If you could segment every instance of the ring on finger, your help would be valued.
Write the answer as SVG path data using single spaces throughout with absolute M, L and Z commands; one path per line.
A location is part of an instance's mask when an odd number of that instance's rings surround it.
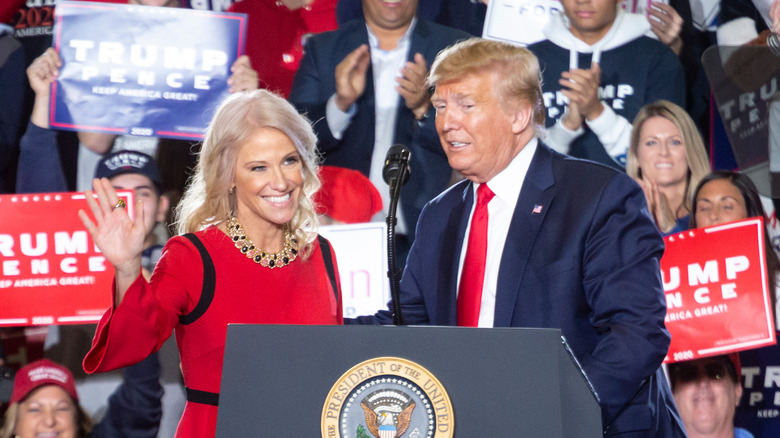
M 113 210 L 120 208 L 124 209 L 126 205 L 125 201 L 123 199 L 119 199 L 118 201 L 113 208 Z

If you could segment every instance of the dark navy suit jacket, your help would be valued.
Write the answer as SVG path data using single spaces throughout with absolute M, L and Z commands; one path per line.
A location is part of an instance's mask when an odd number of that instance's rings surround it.
M 602 165 L 558 154 L 540 143 L 522 187 L 508 233 L 499 268 L 494 325 L 498 327 L 528 327 L 559 328 L 597 392 L 602 409 L 602 422 L 609 435 L 623 433 L 634 436 L 684 436 L 674 402 L 660 368 L 670 342 L 670 336 L 664 325 L 666 308 L 660 275 L 659 261 L 664 251 L 663 241 L 647 210 L 645 198 L 640 188 L 626 175 Z M 473 199 L 472 182 L 462 181 L 431 201 L 422 212 L 418 223 L 417 238 L 411 249 L 401 283 L 402 314 L 407 324 L 456 325 L 456 300 L 459 259 Z M 393 324 L 389 311 L 349 322 Z
M 357 108 L 350 125 L 339 140 L 334 138 L 325 119 L 326 102 L 335 92 L 335 68 L 347 55 L 362 44 L 368 44 L 368 36 L 365 21 L 360 19 L 345 24 L 337 30 L 313 36 L 308 40 L 303 58 L 292 85 L 289 101 L 312 120 L 318 139 L 318 146 L 324 157 L 324 164 L 355 169 L 368 176 L 374 144 L 375 104 L 373 73 L 369 65 L 366 88 L 363 94 L 356 102 Z M 402 188 L 400 200 L 406 223 L 411 236 L 422 207 L 447 187 L 451 175 L 451 171 L 434 126 L 433 108 L 423 123 L 418 124 L 412 112 L 399 96 L 398 109 L 393 143 L 406 145 L 411 151 L 411 176 L 409 182 Z M 416 53 L 422 54 L 429 66 L 440 50 L 458 41 L 470 37 L 466 33 L 419 19 L 412 33 L 408 59 L 412 60 Z

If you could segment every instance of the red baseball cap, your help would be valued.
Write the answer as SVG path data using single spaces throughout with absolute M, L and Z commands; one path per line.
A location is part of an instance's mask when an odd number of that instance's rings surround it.
M 359 223 L 371 221 L 372 216 L 382 209 L 382 202 L 381 195 L 368 178 L 358 171 L 345 168 L 330 166 L 320 166 L 319 175 L 323 186 L 314 196 L 317 213 L 326 215 L 343 223 Z
M 10 403 L 15 403 L 20 401 L 27 397 L 29 393 L 41 386 L 48 385 L 57 385 L 63 389 L 78 403 L 78 398 L 73 375 L 68 369 L 63 366 L 46 359 L 42 359 L 31 363 L 21 368 L 16 374 L 12 394 L 10 399 Z
M 25 4 L 26 0 L 4 0 L 0 6 L 0 24 L 11 24 L 12 20 L 16 14 L 20 9 Z

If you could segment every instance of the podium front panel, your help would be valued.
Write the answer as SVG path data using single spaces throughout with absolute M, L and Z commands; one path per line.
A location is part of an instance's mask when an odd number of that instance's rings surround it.
M 455 419 L 450 423 L 441 421 L 441 426 L 455 429 L 430 436 L 479 437 L 483 436 L 564 437 L 596 437 L 602 435 L 600 409 L 581 371 L 571 358 L 557 329 L 494 328 L 488 329 L 452 327 L 229 325 L 228 329 L 218 414 L 217 437 L 254 436 L 288 436 L 305 437 L 328 436 L 321 429 L 326 399 L 345 373 L 362 362 L 383 357 L 399 358 L 416 363 L 432 374 L 449 396 L 451 406 L 432 402 L 433 410 Z M 406 370 L 399 369 L 398 376 L 403 378 Z M 336 400 L 333 411 L 341 407 Z M 344 384 L 351 385 L 349 377 Z

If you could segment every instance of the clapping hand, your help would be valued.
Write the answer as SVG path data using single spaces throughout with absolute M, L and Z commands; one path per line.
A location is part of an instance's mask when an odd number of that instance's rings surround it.
M 659 40 L 672 49 L 676 55 L 680 54 L 683 42 L 680 35 L 684 21 L 672 6 L 661 2 L 652 2 L 650 8 L 648 8 L 648 20 L 651 26 L 652 31 L 658 36 Z
M 593 63 L 590 69 L 576 69 L 562 72 L 561 78 L 558 83 L 563 87 L 561 91 L 569 100 L 566 118 L 563 122 L 566 127 L 571 130 L 575 130 L 579 128 L 584 120 L 592 120 L 598 117 L 603 112 L 603 105 L 598 96 L 598 88 L 600 84 L 600 68 L 597 63 Z
M 428 72 L 426 60 L 420 53 L 416 53 L 413 62 L 406 62 L 404 66 L 401 70 L 401 75 L 395 79 L 398 85 L 395 88 L 404 100 L 406 105 L 415 115 L 419 121 L 428 110 L 430 103 L 430 96 L 425 86 L 425 82 Z
M 648 208 L 655 221 L 658 228 L 664 233 L 670 232 L 676 224 L 676 217 L 670 206 L 666 196 L 659 190 L 656 182 L 651 180 L 635 179 L 643 191 L 647 201 Z
M 336 103 L 340 110 L 344 112 L 348 111 L 354 102 L 362 95 L 365 90 L 368 67 L 371 61 L 369 48 L 366 44 L 362 44 L 345 57 L 336 67 L 335 72 L 336 98 Z

